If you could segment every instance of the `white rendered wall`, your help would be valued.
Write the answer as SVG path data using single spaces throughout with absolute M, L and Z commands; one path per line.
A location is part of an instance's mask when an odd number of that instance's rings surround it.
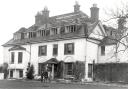
M 114 56 L 115 49 L 115 45 L 105 45 L 105 55 L 101 55 L 101 45 L 99 48 L 99 56 L 98 63 L 107 63 L 116 62 L 115 55 Z
M 53 42 L 41 43 L 35 44 L 31 44 L 31 47 L 30 44 L 26 45 L 22 45 L 22 47 L 26 48 L 26 51 L 20 51 L 22 50 L 17 51 L 13 51 L 15 52 L 15 64 L 10 64 L 9 67 L 10 69 L 14 68 L 13 69 L 17 68 L 20 69 L 20 68 L 24 70 L 23 73 L 24 71 L 24 78 L 26 74 L 25 74 L 28 64 L 30 57 L 30 47 L 31 49 L 31 61 L 30 59 L 31 64 L 33 64 L 35 69 L 33 70 L 35 70 L 35 74 L 38 74 L 38 63 L 42 63 L 50 59 L 55 57 L 52 52 L 53 52 L 53 46 L 54 44 L 58 44 L 58 56 L 57 54 L 56 59 L 60 61 L 61 60 L 63 60 L 65 62 L 70 62 L 81 61 L 85 62 L 86 60 L 86 70 L 85 68 L 86 74 L 86 78 L 88 78 L 88 63 L 92 64 L 93 60 L 96 60 L 97 62 L 97 57 L 98 45 L 94 43 L 88 42 L 87 42 L 85 38 L 80 38 L 82 39 L 78 39 L 66 40 Z M 64 55 L 64 44 L 66 44 L 67 43 L 74 43 L 74 54 L 72 55 Z M 42 45 L 47 45 L 47 56 L 38 56 L 38 47 L 40 46 L 44 46 Z M 18 64 L 18 52 L 23 52 L 23 60 L 22 64 Z M 10 54 L 7 49 L 11 48 L 9 47 L 7 48 L 6 49 L 6 53 L 3 53 L 7 56 L 6 59 L 8 59 L 8 63 L 10 61 L 10 57 L 9 53 Z M 17 71 L 16 70 L 17 74 L 16 76 L 19 77 L 19 72 Z

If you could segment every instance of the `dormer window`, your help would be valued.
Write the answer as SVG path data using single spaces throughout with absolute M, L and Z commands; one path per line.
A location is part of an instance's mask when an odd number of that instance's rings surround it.
M 51 31 L 51 35 L 59 34 L 58 33 L 58 29 L 56 28 L 52 28 Z
M 23 33 L 21 33 L 21 39 L 24 39 L 25 38 L 25 34 Z
M 48 30 L 39 30 L 38 33 L 38 37 L 41 37 L 46 36 L 46 31 Z
M 35 38 L 36 36 L 36 32 L 29 32 L 29 38 Z
M 71 26 L 66 26 L 66 33 L 71 33 L 76 31 L 76 25 L 69 25 Z

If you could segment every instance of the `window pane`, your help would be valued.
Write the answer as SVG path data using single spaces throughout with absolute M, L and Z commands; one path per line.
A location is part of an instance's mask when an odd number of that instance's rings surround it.
M 73 63 L 66 63 L 65 66 L 67 76 L 68 75 L 73 75 Z
M 88 64 L 88 77 L 92 78 L 93 69 L 93 65 L 92 64 Z
M 22 63 L 22 54 L 23 56 L 22 52 L 18 52 L 18 63 Z
M 58 45 L 56 44 L 54 45 L 53 46 L 53 55 L 57 55 L 58 53 Z
M 23 77 L 23 70 L 19 70 L 19 77 Z
M 101 55 L 105 55 L 105 46 L 101 46 Z
M 14 63 L 14 56 L 15 56 L 13 51 L 12 53 L 11 51 L 11 63 Z
M 64 53 L 67 54 L 74 54 L 74 43 L 67 43 L 69 44 L 65 44 Z
M 13 70 L 10 70 L 10 77 L 13 77 Z
M 44 46 L 39 46 L 39 51 L 38 55 L 40 55 L 38 56 L 47 55 L 47 46 L 46 45 Z

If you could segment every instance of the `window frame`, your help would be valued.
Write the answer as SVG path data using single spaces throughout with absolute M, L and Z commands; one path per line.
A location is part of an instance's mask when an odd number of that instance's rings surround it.
M 10 70 L 10 78 L 13 78 L 13 70 Z
M 9 63 L 14 64 L 15 58 L 15 52 L 11 52 L 11 62 Z
M 105 54 L 105 46 L 103 46 L 105 45 L 101 46 L 101 55 L 104 56 Z
M 66 75 L 73 75 L 73 69 L 74 67 L 72 62 L 67 62 L 69 63 L 65 63 L 66 71 Z M 71 69 L 68 68 L 71 67 Z
M 19 77 L 22 78 L 23 76 L 23 70 L 19 70 Z
M 47 45 L 43 45 L 43 46 L 39 46 L 38 49 L 38 56 L 46 56 L 47 54 Z M 42 52 L 43 47 L 44 47 L 45 52 L 42 54 L 43 50 Z
M 57 56 L 58 54 L 58 44 L 54 44 L 53 47 L 53 56 Z
M 23 60 L 23 52 L 18 52 L 18 62 L 19 64 L 22 63 Z M 20 58 L 20 57 L 22 57 Z M 21 56 L 20 56 L 21 55 Z
M 75 49 L 74 43 L 68 43 L 64 44 L 64 55 L 73 55 L 74 53 L 74 47 Z M 72 45 L 72 48 L 70 49 L 72 49 L 70 53 L 69 50 L 70 52 L 69 48 L 69 45 Z

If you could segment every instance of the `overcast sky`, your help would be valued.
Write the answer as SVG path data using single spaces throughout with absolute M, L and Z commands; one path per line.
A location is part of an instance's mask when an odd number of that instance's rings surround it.
M 27 28 L 32 25 L 34 24 L 35 20 L 35 16 L 37 12 L 43 10 L 44 7 L 47 6 L 50 12 L 50 16 L 53 16 L 68 13 L 73 12 L 73 7 L 75 3 L 76 0 L 0 0 L 0 34 L 0 45 L 4 44 L 6 42 L 9 40 L 13 37 L 13 33 L 20 29 L 21 27 L 25 27 Z M 81 7 L 79 8 L 88 15 L 90 16 L 90 8 L 94 2 L 95 2 L 100 9 L 100 19 L 102 20 L 106 18 L 107 16 L 105 14 L 104 10 L 107 10 L 121 6 L 120 5 L 121 1 L 125 3 L 128 2 L 128 0 L 77 0 Z M 2 63 L 3 57 L 3 48 L 1 45 L 0 47 L 0 63 Z

